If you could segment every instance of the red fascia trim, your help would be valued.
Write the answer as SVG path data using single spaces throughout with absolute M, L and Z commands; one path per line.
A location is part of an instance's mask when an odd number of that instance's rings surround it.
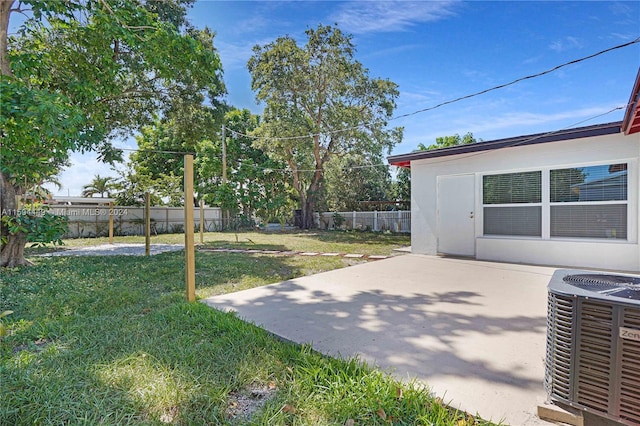
M 391 162 L 390 164 L 394 166 L 410 169 L 410 161 L 401 161 L 397 162 Z

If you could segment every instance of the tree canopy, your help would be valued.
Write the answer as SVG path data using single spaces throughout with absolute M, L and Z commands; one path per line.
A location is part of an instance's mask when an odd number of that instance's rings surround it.
M 260 118 L 246 109 L 240 110 L 232 108 L 225 116 L 225 134 L 224 138 L 226 157 L 226 182 L 223 176 L 222 140 L 218 139 L 204 142 L 199 148 L 196 160 L 196 166 L 200 181 L 198 191 L 203 194 L 206 202 L 219 206 L 233 214 L 240 214 L 246 218 L 254 214 L 265 221 L 274 220 L 283 220 L 290 212 L 291 195 L 284 163 L 271 158 L 262 150 L 253 145 L 253 138 L 248 135 L 260 125 Z
M 300 47 L 292 37 L 285 36 L 263 46 L 255 46 L 248 66 L 257 100 L 265 104 L 262 123 L 254 134 L 261 137 L 253 143 L 275 159 L 286 163 L 291 172 L 291 184 L 297 194 L 302 212 L 302 228 L 313 226 L 313 215 L 323 191 L 326 165 L 334 156 L 357 152 L 366 155 L 381 156 L 402 139 L 402 128 L 387 129 L 387 121 L 392 115 L 399 92 L 396 84 L 387 79 L 371 78 L 367 69 L 354 58 L 355 50 L 351 37 L 336 27 L 321 25 L 306 31 L 307 43 Z
M 367 157 L 358 153 L 354 153 L 349 155 L 336 157 L 327 164 L 325 191 L 323 195 L 326 207 L 321 210 L 334 211 L 354 211 L 367 209 L 362 202 L 371 201 L 387 201 L 393 198 L 391 179 L 388 168 L 380 156 Z
M 422 142 L 418 146 L 418 150 L 432 150 L 473 143 L 482 142 L 482 138 L 475 138 L 472 132 L 467 132 L 465 135 L 461 136 L 457 133 L 451 136 L 437 137 L 435 143 L 428 146 L 425 146 Z
M 214 106 L 224 91 L 219 57 L 212 43 L 213 35 L 210 31 L 193 29 L 185 20 L 186 8 L 193 0 L 68 0 L 25 0 L 21 2 L 7 0 L 0 2 L 0 103 L 1 153 L 0 172 L 2 218 L 0 266 L 14 266 L 25 264 L 23 250 L 27 232 L 7 225 L 18 220 L 15 198 L 31 185 L 54 176 L 67 162 L 71 151 L 96 150 L 103 161 L 116 161 L 122 154 L 110 143 L 114 137 L 129 133 L 152 121 L 156 115 L 175 115 L 195 104 L 200 104 L 206 99 Z M 7 31 L 11 14 L 24 12 L 21 8 L 30 8 L 32 16 L 21 25 L 16 36 L 9 37 Z

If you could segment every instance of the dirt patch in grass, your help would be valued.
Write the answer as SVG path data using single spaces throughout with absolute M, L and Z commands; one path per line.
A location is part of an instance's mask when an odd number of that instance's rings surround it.
M 236 391 L 230 392 L 229 397 L 228 406 L 226 412 L 228 418 L 233 421 L 241 423 L 251 419 L 254 413 L 261 409 L 265 403 L 275 396 L 276 392 L 276 388 L 275 384 L 271 383 L 265 386 L 263 385 L 252 385 L 247 389 L 240 391 Z
M 22 351 L 26 351 L 37 352 L 41 351 L 53 341 L 46 339 L 38 339 L 38 340 L 24 344 L 14 347 L 12 351 L 14 354 Z

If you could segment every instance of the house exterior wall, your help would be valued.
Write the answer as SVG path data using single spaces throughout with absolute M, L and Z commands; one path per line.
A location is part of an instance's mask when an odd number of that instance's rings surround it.
M 430 254 L 438 254 L 438 193 L 437 176 L 471 174 L 475 175 L 475 255 L 476 259 L 591 268 L 640 271 L 640 232 L 638 223 L 640 182 L 639 164 L 640 152 L 640 135 L 626 135 L 617 134 L 548 143 L 412 161 L 411 165 L 412 193 L 412 252 Z M 543 170 L 619 163 L 628 162 L 628 240 L 560 238 L 541 237 L 483 236 L 482 176 L 486 174 L 510 173 L 524 171 Z

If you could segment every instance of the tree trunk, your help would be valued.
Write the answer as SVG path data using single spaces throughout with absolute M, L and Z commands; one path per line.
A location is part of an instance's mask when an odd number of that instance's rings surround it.
M 300 225 L 300 229 L 311 229 L 315 227 L 314 215 L 315 211 L 315 202 L 312 200 L 308 200 L 304 203 L 302 203 L 302 215 Z
M 21 232 L 14 234 L 10 234 L 8 229 L 4 222 L 0 222 L 0 235 L 3 241 L 0 245 L 0 267 L 13 267 L 31 265 L 24 257 L 24 248 L 26 244 L 26 234 Z M 17 189 L 10 183 L 7 173 L 0 173 L 0 212 L 2 217 L 6 216 L 15 217 L 19 214 L 17 207 L 16 199 Z
M 9 234 L 7 227 L 4 222 L 0 221 L 0 238 L 2 242 L 0 244 L 0 267 L 14 267 L 27 265 L 31 264 L 24 257 L 24 248 L 26 244 L 26 234 L 22 233 L 18 233 L 14 235 Z M 0 0 L 0 74 L 3 76 L 12 76 L 8 53 L 8 27 L 11 11 L 14 1 L 12 0 Z M 11 183 L 7 174 L 0 172 L 0 218 L 7 216 L 14 217 L 18 214 L 17 209 L 16 196 L 18 192 Z
M 6 76 L 12 75 L 8 54 L 8 31 L 9 19 L 14 0 L 0 0 L 0 71 L 1 75 Z
M 31 263 L 24 258 L 24 250 L 26 243 L 26 233 L 19 233 L 15 235 L 10 235 L 6 244 L 3 244 L 0 250 L 0 267 L 6 267 L 11 268 L 31 265 Z

